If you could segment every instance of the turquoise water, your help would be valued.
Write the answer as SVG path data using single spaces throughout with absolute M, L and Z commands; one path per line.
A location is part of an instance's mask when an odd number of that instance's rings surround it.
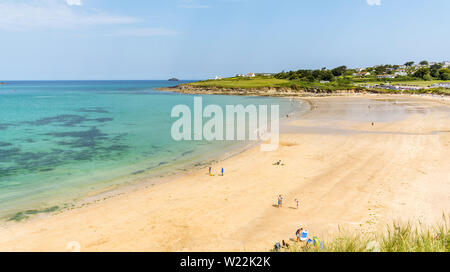
M 204 155 L 217 153 L 240 143 L 220 141 L 209 142 L 203 141 L 174 141 L 170 134 L 172 124 L 175 120 L 170 117 L 172 107 L 179 104 L 193 105 L 193 96 L 157 91 L 153 88 L 171 86 L 184 82 L 148 81 L 64 81 L 48 82 L 10 82 L 6 85 L 0 85 L 0 218 L 7 219 L 13 217 L 20 219 L 23 214 L 33 214 L 43 211 L 52 211 L 86 196 L 95 191 L 153 176 L 178 173 L 180 165 L 193 164 L 202 159 Z M 292 110 L 292 105 L 286 99 L 247 97 L 219 96 L 203 96 L 203 105 L 216 104 L 221 106 L 243 104 L 280 104 L 282 114 Z

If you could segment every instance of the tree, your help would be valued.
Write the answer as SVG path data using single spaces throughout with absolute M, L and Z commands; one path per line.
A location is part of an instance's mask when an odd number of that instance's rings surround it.
M 312 72 L 312 76 L 316 79 L 320 78 L 321 74 L 321 71 L 323 70 L 315 70 Z
M 429 64 L 428 61 L 424 60 L 425 61 L 421 61 L 420 64 L 421 65 L 428 65 Z
M 433 80 L 433 77 L 429 74 L 431 73 L 428 73 L 424 75 L 423 78 L 425 80 L 429 81 Z
M 450 69 L 446 68 L 439 70 L 439 79 L 444 80 L 450 80 Z
M 332 70 L 330 71 L 332 72 L 334 76 L 342 76 L 347 71 L 347 67 L 345 66 L 340 66 L 336 68 L 335 68 Z
M 442 64 L 432 64 L 430 68 L 430 72 L 431 76 L 435 78 L 439 78 L 440 74 L 439 76 L 439 70 L 442 68 Z
M 440 79 L 443 80 L 450 80 L 450 73 L 442 73 L 444 74 L 440 74 Z
M 321 74 L 319 79 L 321 80 L 328 81 L 332 81 L 334 80 L 334 76 L 332 72 L 328 70 L 323 70 Z
M 302 79 L 302 80 L 310 82 L 314 82 L 315 80 L 315 78 L 311 75 L 313 74 L 311 74 L 303 78 Z
M 430 69 L 428 68 L 421 68 L 417 70 L 413 75 L 413 76 L 418 78 L 425 79 L 426 74 L 427 75 L 431 76 L 430 73 Z
M 354 69 L 349 69 L 343 74 L 346 76 L 351 76 L 355 73 L 358 72 Z
M 378 75 L 386 73 L 387 67 L 388 66 L 379 66 L 375 68 L 375 73 Z
M 435 69 L 438 70 L 442 68 L 444 66 L 440 63 L 437 63 L 430 66 L 431 69 Z
M 406 62 L 405 65 L 406 66 L 410 67 L 414 65 L 414 61 L 409 61 L 411 62 Z

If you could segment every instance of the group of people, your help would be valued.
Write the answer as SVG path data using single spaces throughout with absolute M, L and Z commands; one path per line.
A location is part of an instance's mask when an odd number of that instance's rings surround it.
M 272 165 L 280 166 L 283 166 L 284 165 L 280 159 L 279 161 L 278 161 Z
M 283 160 L 280 160 L 272 164 L 275 166 L 285 166 L 285 164 L 281 161 Z
M 278 198 L 277 202 L 277 206 L 278 208 L 282 208 L 283 204 L 284 197 L 281 195 L 279 195 Z M 296 207 L 298 209 L 300 205 L 300 201 L 297 199 L 295 199 Z
M 276 243 L 274 248 L 276 252 L 277 251 L 280 251 L 282 249 L 289 249 L 290 247 L 290 245 L 283 240 L 281 244 L 280 243 Z
M 310 238 L 308 230 L 307 230 L 303 228 L 299 228 L 296 232 L 295 234 L 296 236 L 296 240 L 297 244 L 303 243 L 302 244 L 302 246 L 307 246 L 312 245 L 316 247 L 318 247 L 323 250 L 325 247 L 324 242 L 315 236 L 311 238 Z M 290 245 L 283 240 L 282 243 L 276 243 L 274 247 L 275 251 L 279 251 L 283 249 L 289 250 L 290 246 Z
M 213 172 L 212 171 L 212 167 L 209 167 L 209 174 L 210 176 L 214 176 Z M 224 176 L 224 168 L 221 168 L 221 174 L 218 176 Z
M 296 240 L 297 243 L 306 242 L 308 243 L 308 231 L 302 228 L 300 228 L 296 231 L 296 235 L 295 233 L 297 239 Z M 276 243 L 274 249 L 276 250 L 274 251 L 279 251 L 282 249 L 287 249 L 287 251 L 290 247 L 290 245 L 283 240 L 282 243 Z

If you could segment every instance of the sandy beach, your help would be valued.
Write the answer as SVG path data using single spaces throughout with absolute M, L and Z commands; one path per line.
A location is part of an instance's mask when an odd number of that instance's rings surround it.
M 68 242 L 78 242 L 82 251 L 269 251 L 275 242 L 293 238 L 297 229 L 303 227 L 325 240 L 337 232 L 339 227 L 351 231 L 371 232 L 382 229 L 394 220 L 409 220 L 432 224 L 450 212 L 450 106 L 448 102 L 414 97 L 376 96 L 362 95 L 361 96 L 304 98 L 313 106 L 311 111 L 290 121 L 289 126 L 282 128 L 280 148 L 273 152 L 263 152 L 257 147 L 212 166 L 216 176 L 210 177 L 206 168 L 157 186 L 131 192 L 80 208 L 7 226 L 0 229 L 0 251 L 68 251 Z M 284 208 L 274 207 L 279 194 L 284 196 Z M 217 175 L 222 166 L 226 170 L 223 177 Z M 272 165 L 281 159 L 285 166 Z M 300 208 L 296 209 L 295 199 L 300 200 Z

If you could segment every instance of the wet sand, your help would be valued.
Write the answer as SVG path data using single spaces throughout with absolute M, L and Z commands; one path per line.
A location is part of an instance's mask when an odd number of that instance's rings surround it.
M 83 251 L 269 251 L 275 242 L 293 238 L 297 227 L 303 227 L 325 240 L 337 232 L 339 227 L 352 231 L 372 232 L 381 229 L 394 220 L 417 220 L 431 224 L 450 212 L 450 105 L 429 99 L 386 96 L 359 96 L 355 97 L 336 97 L 308 98 L 313 110 L 301 116 L 296 116 L 282 131 L 279 150 L 272 152 L 261 152 L 258 147 L 245 152 L 213 166 L 216 176 L 210 178 L 207 168 L 154 187 L 124 194 L 81 208 L 8 226 L 0 230 L 0 251 L 66 251 L 69 242 L 76 241 Z M 279 193 L 285 197 L 284 208 L 274 208 Z M 217 176 L 218 170 L 225 167 L 225 177 Z M 300 209 L 296 209 L 294 199 L 300 199 Z M 281 166 L 272 165 L 279 160 L 287 165 Z

